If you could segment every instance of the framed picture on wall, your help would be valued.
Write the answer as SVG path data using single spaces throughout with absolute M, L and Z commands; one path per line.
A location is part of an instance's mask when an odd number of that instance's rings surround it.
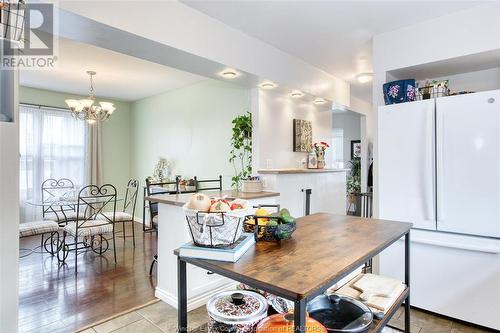
M 361 141 L 359 140 L 351 140 L 351 160 L 355 159 L 356 158 L 361 158 Z
M 293 119 L 293 152 L 309 152 L 311 148 L 312 144 L 312 122 L 307 120 Z

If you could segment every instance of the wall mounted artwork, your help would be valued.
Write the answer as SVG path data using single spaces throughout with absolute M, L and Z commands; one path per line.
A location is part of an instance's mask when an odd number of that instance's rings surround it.
M 312 122 L 307 120 L 293 119 L 293 152 L 308 152 L 311 150 L 312 142 Z

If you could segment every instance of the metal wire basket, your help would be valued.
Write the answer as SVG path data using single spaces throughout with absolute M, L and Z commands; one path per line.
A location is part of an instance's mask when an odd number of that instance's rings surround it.
M 234 211 L 215 213 L 211 213 L 193 210 L 188 208 L 188 204 L 185 204 L 183 208 L 193 242 L 196 246 L 207 247 L 229 247 L 241 238 L 243 231 L 243 223 L 245 218 L 250 212 L 248 202 L 245 201 L 245 209 Z
M 26 4 L 25 0 L 11 1 L 0 1 L 0 40 L 7 40 L 13 42 L 18 42 L 21 40 L 24 23 L 25 14 L 26 8 Z
M 269 208 L 274 208 L 277 212 L 267 216 L 249 215 L 245 217 L 244 226 L 244 231 L 248 233 L 254 233 L 255 239 L 257 241 L 280 241 L 290 239 L 293 233 L 296 229 L 296 223 L 295 221 L 287 223 L 284 222 L 282 217 L 278 213 L 280 210 L 280 205 L 260 205 L 258 208 L 264 207 Z

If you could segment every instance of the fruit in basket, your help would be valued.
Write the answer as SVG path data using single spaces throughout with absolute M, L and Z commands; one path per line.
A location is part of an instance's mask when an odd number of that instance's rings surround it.
M 289 216 L 291 215 L 288 209 L 284 208 L 283 208 L 279 211 L 279 215 L 282 216 Z
M 265 222 L 264 219 L 258 218 L 257 221 L 259 222 L 257 222 L 259 226 L 266 226 L 268 222 L 268 220 L 267 218 Z M 252 217 L 253 218 L 249 218 L 246 222 L 247 224 L 254 225 L 256 224 L 256 219 Z
M 234 199 L 230 204 L 230 209 L 233 210 L 238 210 L 245 209 L 245 201 L 244 201 L 240 199 Z
M 295 220 L 295 218 L 291 216 L 287 215 L 280 217 L 283 223 L 287 224 L 288 223 L 293 223 Z
M 269 220 L 266 225 L 268 227 L 273 226 L 277 226 L 278 224 L 278 222 L 277 221 L 272 219 L 273 220 Z
M 220 212 L 226 212 L 231 211 L 230 205 L 229 204 L 227 200 L 221 199 L 215 200 L 210 207 L 210 211 L 211 213 Z
M 231 210 L 235 210 L 242 209 L 244 208 L 242 204 L 236 203 L 231 203 L 230 208 Z
M 198 194 L 193 194 L 189 202 L 188 207 L 190 209 L 196 210 L 199 211 L 204 211 L 206 212 L 210 210 L 211 206 L 211 201 L 209 197 L 204 194 L 200 193 L 196 193 Z
M 279 216 L 282 222 L 285 223 L 293 223 L 295 220 L 295 218 L 291 216 L 289 210 L 285 208 L 284 208 L 279 211 Z
M 260 225 L 261 220 L 264 224 L 265 226 L 269 220 L 269 219 L 264 217 L 266 217 L 270 215 L 270 214 L 268 210 L 264 208 L 260 208 L 256 210 L 255 215 L 255 216 L 259 217 L 258 220 Z

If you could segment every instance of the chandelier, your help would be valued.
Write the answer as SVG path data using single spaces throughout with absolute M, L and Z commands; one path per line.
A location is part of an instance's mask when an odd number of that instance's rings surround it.
M 107 102 L 99 102 L 99 105 L 94 104 L 95 102 L 95 93 L 93 85 L 93 77 L 97 73 L 94 71 L 87 71 L 87 73 L 90 77 L 90 87 L 89 98 L 77 100 L 73 99 L 68 99 L 64 101 L 68 106 L 73 116 L 78 119 L 86 121 L 90 124 L 94 124 L 94 123 L 107 120 L 115 110 L 113 103 Z

